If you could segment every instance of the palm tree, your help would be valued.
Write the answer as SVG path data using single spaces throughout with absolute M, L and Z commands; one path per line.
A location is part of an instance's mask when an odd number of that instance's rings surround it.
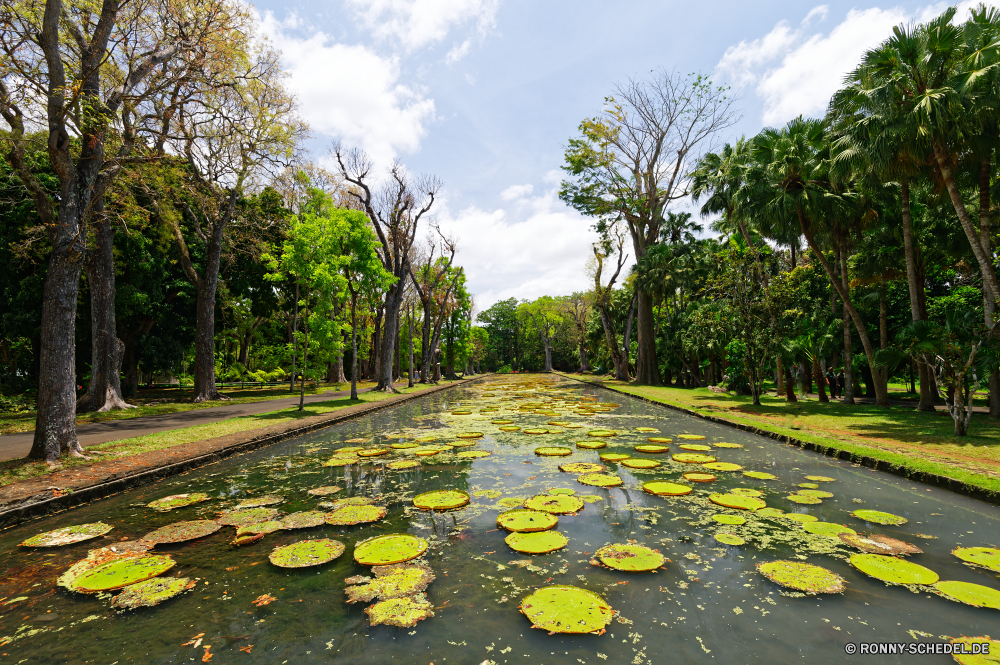
M 735 145 L 725 144 L 720 153 L 708 153 L 700 159 L 692 175 L 692 198 L 696 202 L 703 197 L 706 199 L 699 212 L 704 216 L 715 214 L 723 216 L 714 225 L 718 231 L 729 233 L 739 232 L 749 247 L 754 245 L 747 227 L 748 217 L 745 210 L 745 199 L 746 171 L 751 158 L 749 150 L 750 142 L 742 136 Z

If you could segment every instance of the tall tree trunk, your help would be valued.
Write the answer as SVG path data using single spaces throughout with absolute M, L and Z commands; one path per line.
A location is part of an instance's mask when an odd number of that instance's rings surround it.
M 629 359 L 631 348 L 631 338 L 638 298 L 638 294 L 634 293 L 631 301 L 624 330 L 623 346 L 621 353 L 623 357 L 625 365 L 625 381 L 629 380 Z
M 812 361 L 813 372 L 816 377 L 817 390 L 819 401 L 822 403 L 830 402 L 825 390 L 826 379 L 819 362 L 818 356 L 814 355 Z
M 296 371 L 296 359 L 297 347 L 296 336 L 298 320 L 299 286 L 299 281 L 295 282 L 295 299 L 293 305 L 293 313 L 292 324 L 289 336 L 289 341 L 292 348 L 291 369 L 290 390 L 293 393 L 295 389 Z
M 309 292 L 307 289 L 306 298 L 306 308 L 303 316 L 304 332 L 303 365 L 302 378 L 300 382 L 300 399 L 298 411 L 302 411 L 304 407 L 304 394 L 308 364 L 309 335 L 308 314 L 308 302 Z
M 389 339 L 387 334 L 382 334 L 388 332 L 387 328 L 383 332 L 383 323 L 385 308 L 385 303 L 378 310 L 376 314 L 375 322 L 372 339 L 372 348 L 370 361 L 372 369 L 372 379 L 379 384 L 378 390 L 383 390 L 382 380 L 383 372 L 383 364 L 388 357 L 391 369 L 391 352 L 387 356 L 382 348 L 384 340 Z
M 427 301 L 422 303 L 424 312 L 422 326 L 422 341 L 421 360 L 420 383 L 431 383 L 431 365 L 432 361 L 431 338 L 432 317 L 431 313 L 429 296 Z
M 794 389 L 794 384 L 790 370 L 790 368 L 786 365 L 784 369 L 784 379 L 786 399 L 787 402 L 797 402 L 797 400 Z
M 580 368 L 580 373 L 583 373 L 589 370 L 588 358 L 587 357 L 586 346 L 584 341 L 581 336 L 581 340 L 579 344 Z
M 105 412 L 117 409 L 133 408 L 121 396 L 120 371 L 125 345 L 118 339 L 115 312 L 115 273 L 113 251 L 113 228 L 105 215 L 98 214 L 93 225 L 95 244 L 88 253 L 86 264 L 91 302 L 92 348 L 91 376 L 87 393 L 78 400 L 76 406 L 77 413 L 92 411 Z
M 776 396 L 785 391 L 785 376 L 782 358 L 780 356 L 776 356 L 775 362 L 776 366 L 775 376 L 776 390 Z
M 653 300 L 651 296 L 640 289 L 638 293 L 637 315 L 638 321 L 638 357 L 636 363 L 636 382 L 643 385 L 658 386 L 662 384 L 660 377 L 657 361 L 655 343 L 655 323 L 653 313 Z
M 596 306 L 605 334 L 605 340 L 615 368 L 615 379 L 621 381 L 629 381 L 628 363 L 627 360 L 623 355 L 617 339 L 617 335 L 614 329 L 611 315 L 607 308 L 604 304 L 597 304 Z
M 352 329 L 351 336 L 352 352 L 351 385 L 351 391 L 350 400 L 358 400 L 357 384 L 358 370 L 357 328 L 356 305 L 356 298 L 352 293 L 351 306 L 351 317 Z
M 384 329 L 381 341 L 381 356 L 377 365 L 379 372 L 376 376 L 378 390 L 389 392 L 397 392 L 393 385 L 392 373 L 395 344 L 398 333 L 399 310 L 402 303 L 405 274 L 403 278 L 387 290 L 384 309 Z
M 397 334 L 394 341 L 394 354 L 395 360 L 393 378 L 394 381 L 399 380 L 401 376 L 401 360 L 399 340 L 399 334 Z
M 979 179 L 980 200 L 979 205 L 979 221 L 980 241 L 984 250 L 992 262 L 993 253 L 992 246 L 992 228 L 990 182 L 992 174 L 991 160 L 988 156 L 981 161 Z M 989 393 L 989 416 L 994 419 L 1000 419 L 1000 368 L 995 367 L 990 371 L 988 379 Z M 997 301 L 988 290 L 983 288 L 984 304 L 984 321 L 987 327 L 993 325 L 997 308 Z
M 408 325 L 409 352 L 408 387 L 410 388 L 414 387 L 414 356 L 413 333 L 413 305 L 411 304 L 409 308 Z
M 911 314 L 911 320 L 916 321 L 923 320 L 922 307 L 923 284 L 917 262 L 917 251 L 912 228 L 912 218 L 910 206 L 909 180 L 905 176 L 901 181 L 902 224 L 903 228 L 904 250 Z M 934 400 L 934 395 L 931 388 L 931 375 L 925 363 L 918 361 L 919 389 L 919 402 L 916 410 L 930 412 L 935 411 Z
M 543 337 L 544 347 L 544 372 L 552 372 L 553 370 L 552 362 L 551 339 L 549 336 Z

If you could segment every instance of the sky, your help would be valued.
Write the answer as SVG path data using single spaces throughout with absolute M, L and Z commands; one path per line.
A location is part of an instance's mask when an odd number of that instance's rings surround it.
M 312 127 L 311 159 L 329 167 L 329 147 L 334 140 L 366 150 L 383 171 L 397 158 L 414 174 L 434 174 L 444 182 L 432 219 L 458 243 L 456 262 L 464 267 L 478 311 L 506 298 L 531 299 L 583 290 L 589 287 L 585 267 L 595 236 L 589 220 L 561 202 L 557 196 L 565 147 L 583 119 L 597 115 L 615 83 L 659 69 L 708 75 L 738 98 L 740 120 L 716 140 L 728 142 L 802 115 L 821 116 L 832 93 L 866 50 L 888 37 L 896 24 L 927 21 L 949 5 L 924 1 L 824 3 L 778 0 L 735 1 L 607 0 L 258 0 L 255 4 L 264 31 L 280 51 L 302 114 Z M 691 202 L 680 201 L 677 209 L 691 208 Z

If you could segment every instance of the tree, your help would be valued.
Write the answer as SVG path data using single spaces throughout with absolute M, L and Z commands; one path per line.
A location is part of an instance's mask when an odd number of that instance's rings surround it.
M 448 313 L 447 304 L 462 271 L 451 270 L 456 248 L 455 242 L 441 234 L 440 229 L 435 228 L 440 238 L 440 256 L 435 260 L 434 255 L 439 245 L 432 240 L 428 240 L 428 253 L 425 259 L 420 260 L 417 267 L 410 266 L 409 275 L 423 310 L 420 383 L 431 383 L 431 366 L 439 341 L 443 322 Z
M 399 329 L 399 311 L 404 299 L 405 283 L 410 274 L 410 250 L 413 245 L 421 218 L 430 211 L 442 183 L 436 178 L 427 176 L 412 180 L 402 163 L 394 162 L 389 169 L 387 181 L 377 191 L 373 191 L 370 181 L 373 163 L 365 153 L 357 149 L 345 150 L 338 141 L 331 149 L 344 180 L 354 187 L 347 191 L 368 216 L 380 242 L 379 256 L 386 271 L 396 279 L 387 289 L 384 302 L 384 333 L 381 339 L 381 349 L 376 351 L 377 389 L 393 393 L 393 357 Z
M 591 293 L 578 292 L 560 300 L 560 307 L 562 312 L 573 324 L 575 341 L 578 349 L 580 365 L 578 371 L 582 373 L 589 371 L 589 365 L 586 347 L 586 332 L 593 304 L 593 297 Z
M 615 379 L 621 381 L 630 380 L 628 361 L 628 349 L 630 337 L 630 325 L 627 325 L 621 342 L 619 342 L 616 322 L 613 312 L 614 286 L 628 257 L 624 250 L 625 236 L 618 224 L 608 228 L 602 241 L 592 246 L 593 261 L 588 267 L 594 281 L 593 298 L 594 307 L 598 313 L 605 336 L 605 341 L 615 368 Z M 613 255 L 615 262 L 614 271 L 606 284 L 603 284 L 604 262 Z M 631 307 L 628 321 L 631 323 Z
M 553 372 L 552 352 L 553 331 L 561 318 L 558 309 L 559 303 L 555 298 L 548 296 L 543 296 L 532 302 L 525 301 L 518 308 L 519 314 L 528 327 L 536 334 L 543 347 L 544 357 L 544 372 Z
M 487 356 L 497 370 L 506 365 L 510 368 L 517 368 L 522 358 L 520 341 L 521 335 L 521 324 L 517 316 L 518 303 L 515 297 L 496 303 L 478 314 L 477 321 L 484 324 L 487 335 Z
M 574 208 L 597 219 L 596 228 L 602 233 L 619 220 L 623 221 L 632 239 L 634 256 L 639 262 L 657 240 L 667 205 L 690 192 L 690 165 L 697 161 L 696 151 L 719 132 L 734 124 L 737 118 L 725 88 L 715 87 L 707 78 L 700 76 L 685 77 L 658 69 L 649 80 L 631 79 L 615 88 L 600 116 L 581 122 L 579 137 L 571 139 L 565 154 L 565 170 L 572 178 L 562 183 L 559 197 Z M 638 337 L 637 382 L 659 386 L 660 380 L 656 356 L 652 298 L 640 290 L 638 298 Z

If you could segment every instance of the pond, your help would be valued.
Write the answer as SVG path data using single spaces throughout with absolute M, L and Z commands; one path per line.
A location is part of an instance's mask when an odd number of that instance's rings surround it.
M 848 560 L 860 550 L 790 514 L 868 534 L 884 534 L 922 549 L 906 559 L 949 579 L 1000 589 L 997 572 L 962 562 L 952 549 L 1000 545 L 1000 508 L 677 413 L 629 397 L 556 377 L 507 376 L 441 392 L 0 533 L 0 653 L 11 663 L 319 663 L 396 663 L 400 665 L 510 663 L 811 662 L 842 663 L 847 643 L 941 641 L 964 635 L 1000 637 L 1000 611 L 954 602 L 926 584 L 889 585 L 856 569 Z M 168 555 L 176 564 L 162 576 L 196 581 L 191 589 L 154 607 L 120 611 L 110 605 L 113 593 L 77 594 L 58 586 L 56 580 L 93 549 L 116 546 L 178 521 L 213 520 L 245 499 L 280 496 L 276 517 L 304 511 L 336 511 L 336 501 L 354 497 L 386 509 L 381 520 L 352 526 L 324 525 L 244 536 L 250 543 L 235 547 L 232 525 L 191 541 L 158 545 L 149 554 Z M 365 609 L 378 600 L 347 603 L 346 586 L 373 571 L 353 561 L 357 542 L 387 534 L 413 534 L 429 544 L 420 559 L 435 577 L 423 591 L 434 615 L 409 627 L 371 626 Z M 570 585 L 594 592 L 614 611 L 602 634 L 552 634 L 536 628 L 518 608 L 525 596 L 552 585 Z M 531 497 L 552 492 L 583 499 L 583 508 L 559 516 L 556 530 L 569 540 L 564 548 L 536 556 L 511 550 L 497 516 Z M 844 578 L 846 591 L 811 595 L 780 586 L 761 575 L 756 566 L 776 560 L 807 561 Z M 315 567 L 281 568 L 268 561 L 273 549 L 307 539 L 334 539 L 346 546 L 343 555 Z M 622 572 L 598 563 L 594 556 L 603 545 L 631 543 L 662 552 L 664 565 L 648 572 Z M 115 527 L 100 538 L 61 547 L 29 548 L 18 544 L 42 531 L 99 521 Z M 425 511 L 413 506 L 413 497 L 432 490 L 456 490 L 470 494 L 469 504 L 449 511 Z M 559 466 L 577 462 L 602 465 L 624 482 L 615 488 L 586 485 Z M 322 466 L 337 449 L 404 446 L 342 466 Z M 708 499 L 712 494 L 757 498 L 776 510 L 759 512 L 722 507 Z M 209 500 L 164 512 L 146 505 L 167 495 L 205 493 Z M 666 480 L 694 488 L 683 496 L 656 496 L 642 490 L 644 482 Z M 878 510 L 907 520 L 899 526 L 874 524 L 851 515 L 856 510 Z M 718 471 L 672 459 L 681 454 L 711 455 L 724 464 Z M 671 438 L 664 452 L 636 452 L 649 439 Z M 717 476 L 713 482 L 690 482 L 681 475 L 693 471 Z M 566 456 L 538 456 L 538 447 L 567 447 Z M 660 466 L 637 469 L 634 459 L 652 459 Z M 953 662 L 949 655 L 930 655 L 920 662 Z M 340 489 L 321 497 L 306 490 L 332 486 Z M 599 458 L 609 452 L 632 456 L 616 462 Z M 882 656 L 877 662 L 903 662 L 913 656 Z M 388 468 L 406 460 L 418 462 L 413 468 Z

